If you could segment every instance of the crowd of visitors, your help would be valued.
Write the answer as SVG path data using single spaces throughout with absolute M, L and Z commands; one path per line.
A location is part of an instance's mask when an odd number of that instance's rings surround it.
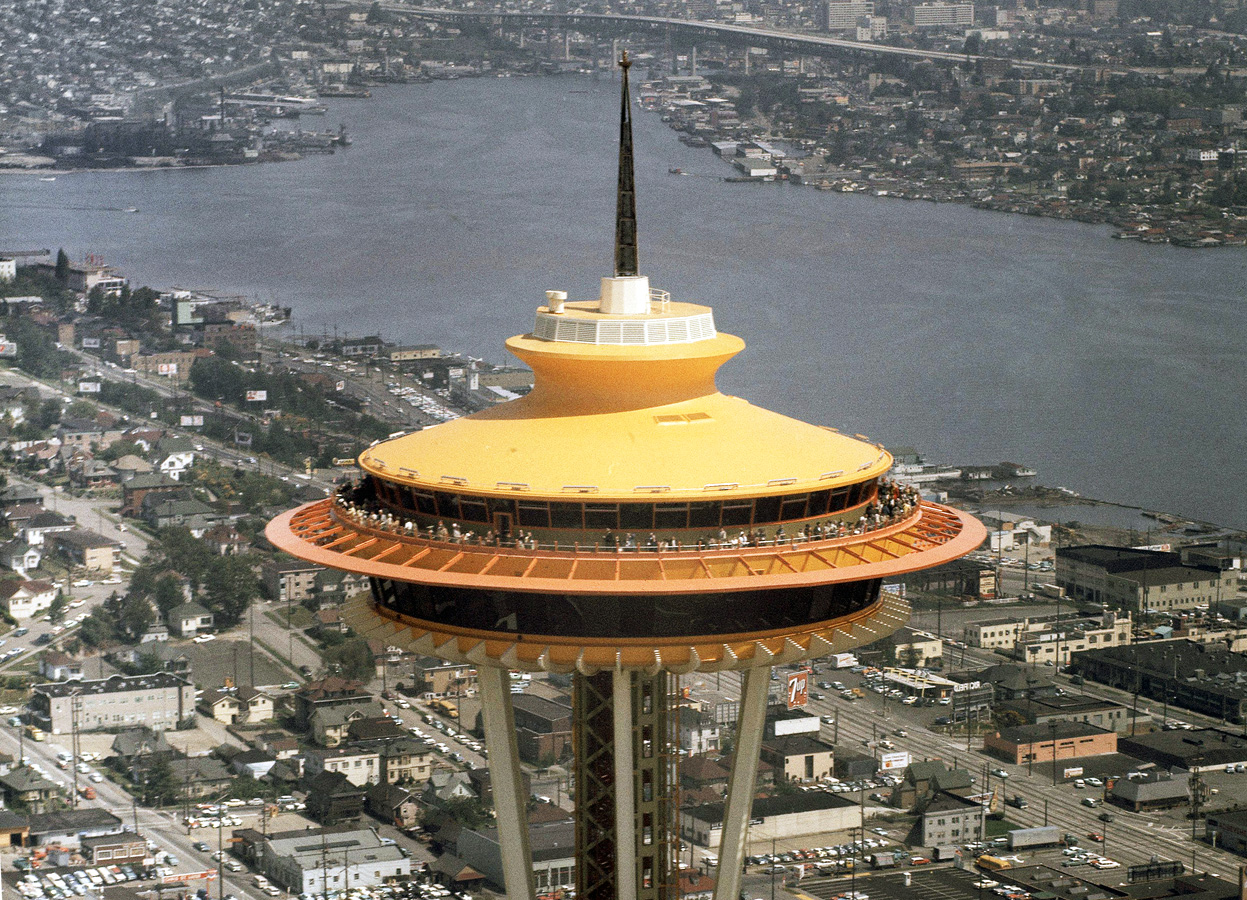
M 790 545 L 833 540 L 853 535 L 860 535 L 903 521 L 913 513 L 921 501 L 920 492 L 913 486 L 885 480 L 880 483 L 877 498 L 868 503 L 855 521 L 843 521 L 833 518 L 803 523 L 789 532 L 782 523 L 772 528 L 739 529 L 734 536 L 725 528 L 699 537 L 694 541 L 683 535 L 658 536 L 654 531 L 641 540 L 632 531 L 620 535 L 610 528 L 590 547 L 587 543 L 562 541 L 561 549 L 596 550 L 607 552 L 677 552 L 692 549 L 701 551 Z M 337 511 L 359 525 L 379 530 L 442 543 L 493 546 L 532 550 L 543 548 L 559 549 L 560 541 L 542 545 L 531 531 L 517 530 L 502 534 L 490 528 L 482 533 L 463 528 L 457 521 L 448 524 L 443 520 L 424 526 L 395 515 L 357 485 L 348 484 L 341 487 L 334 500 Z

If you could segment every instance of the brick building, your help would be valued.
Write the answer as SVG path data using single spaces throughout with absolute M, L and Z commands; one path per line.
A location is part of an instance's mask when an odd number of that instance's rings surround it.
M 1117 752 L 1117 732 L 1080 722 L 1053 721 L 1043 725 L 1028 725 L 1002 729 L 994 735 L 984 737 L 984 751 L 1014 764 L 1050 762 L 1054 759 L 1075 759 Z

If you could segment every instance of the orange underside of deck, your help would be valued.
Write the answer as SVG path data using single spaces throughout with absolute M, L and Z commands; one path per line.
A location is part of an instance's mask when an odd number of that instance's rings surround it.
M 834 583 L 887 577 L 931 567 L 959 557 L 978 547 L 986 533 L 976 519 L 949 507 L 923 502 L 907 520 L 859 535 L 765 547 L 651 552 L 626 552 L 574 546 L 558 550 L 449 543 L 363 525 L 342 514 L 330 499 L 304 505 L 270 522 L 266 536 L 282 550 L 312 563 L 386 579 L 473 589 L 590 594 L 665 593 L 716 593 Z

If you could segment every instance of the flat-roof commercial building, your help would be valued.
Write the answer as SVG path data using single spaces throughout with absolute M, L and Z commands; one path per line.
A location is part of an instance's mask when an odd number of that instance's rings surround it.
M 1175 778 L 1167 773 L 1143 773 L 1130 778 L 1117 779 L 1108 793 L 1109 798 L 1113 803 L 1136 812 L 1171 808 L 1188 804 L 1191 800 L 1187 778 Z
M 310 829 L 269 835 L 255 850 L 258 865 L 270 880 L 294 894 L 343 891 L 349 883 L 350 888 L 372 887 L 410 875 L 410 860 L 392 843 L 384 843 L 374 829 Z
M 28 819 L 27 843 L 31 846 L 58 845 L 73 849 L 79 847 L 84 839 L 109 835 L 123 834 L 124 827 L 121 819 L 107 810 L 96 808 L 82 808 L 31 815 Z
M 1028 725 L 1002 729 L 994 735 L 984 737 L 984 751 L 1014 764 L 1038 763 L 1115 753 L 1118 749 L 1118 736 L 1116 732 L 1080 722 L 1063 722 L 1053 721 L 1043 725 Z
M 832 746 L 807 735 L 802 734 L 776 738 L 762 743 L 761 759 L 783 774 L 785 779 L 796 782 L 809 782 L 832 776 L 834 769 L 835 750 Z
M 106 679 L 38 684 L 33 687 L 29 706 L 33 723 L 53 734 L 70 733 L 75 714 L 79 731 L 107 730 L 143 724 L 155 731 L 174 729 L 185 720 L 195 715 L 195 686 L 168 672 L 141 676 L 113 675 Z
M 1247 809 L 1206 813 L 1204 839 L 1215 846 L 1243 855 L 1247 855 Z
M 1223 647 L 1186 640 L 1154 642 L 1077 653 L 1072 661 L 1071 669 L 1084 677 L 1128 691 L 1134 691 L 1153 700 L 1233 722 L 1247 721 L 1247 654 L 1229 651 Z
M 855 802 L 835 794 L 813 791 L 805 793 L 758 799 L 754 801 L 751 828 L 754 834 L 762 833 L 779 840 L 861 827 L 861 807 Z M 714 803 L 680 810 L 680 832 L 683 838 L 710 849 L 718 848 L 722 830 L 724 803 Z
M 1151 712 L 1142 712 L 1112 701 L 1072 694 L 1053 696 L 1007 702 L 999 705 L 996 711 L 1011 710 L 1022 716 L 1026 725 L 1046 725 L 1051 722 L 1081 722 L 1121 733 L 1131 730 L 1132 725 L 1139 723 L 1151 724 Z
M 1231 765 L 1247 764 L 1247 739 L 1240 733 L 1214 728 L 1162 731 L 1120 738 L 1120 751 L 1138 759 L 1168 768 L 1210 772 L 1220 770 Z
M 1223 571 L 1212 565 L 1184 565 L 1180 553 L 1098 545 L 1087 545 L 1056 549 L 1056 582 L 1072 598 L 1140 612 L 1165 612 L 1202 605 L 1209 606 L 1236 593 L 1236 573 L 1231 570 Z
M 575 826 L 573 820 L 565 820 L 528 824 L 534 882 L 538 892 L 576 885 L 575 862 Z M 461 830 L 457 843 L 458 856 L 501 889 L 504 883 L 500 844 L 497 829 Z
M 1067 616 L 1060 619 L 1050 616 L 1016 619 L 999 619 L 967 624 L 964 629 L 965 642 L 970 646 L 1003 651 L 1030 665 L 1050 663 L 1068 665 L 1071 653 L 1108 646 L 1118 646 L 1130 643 L 1132 634 L 1132 620 L 1128 612 L 1124 617 L 1110 611 L 1099 617 Z

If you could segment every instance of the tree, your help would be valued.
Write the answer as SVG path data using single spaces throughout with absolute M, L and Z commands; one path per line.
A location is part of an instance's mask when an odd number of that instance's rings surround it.
M 180 580 L 172 574 L 166 574 L 156 580 L 152 591 L 153 597 L 158 609 L 163 613 L 167 613 L 174 608 L 182 604 L 185 600 Z
M 145 596 L 138 596 L 131 593 L 122 601 L 118 619 L 118 626 L 130 637 L 136 639 L 142 636 L 152 624 L 156 620 L 149 601 Z
M 492 825 L 493 820 L 489 812 L 478 800 L 470 798 L 454 798 L 438 806 L 431 805 L 424 808 L 421 813 L 421 826 L 433 824 L 443 815 L 447 815 L 458 823 L 462 828 L 473 830 Z
M 67 410 L 67 414 L 72 418 L 81 419 L 93 419 L 96 415 L 98 411 L 97 407 L 89 401 L 79 399 L 70 404 Z
M 239 623 L 251 602 L 258 596 L 258 582 L 252 570 L 250 556 L 228 556 L 216 558 L 215 564 L 207 570 L 204 585 L 206 603 L 213 613 L 217 628 L 229 628 Z
M 47 616 L 53 623 L 59 622 L 63 617 L 67 608 L 67 602 L 64 595 L 58 593 L 56 598 L 48 609 Z
M 64 248 L 58 250 L 55 266 L 55 278 L 62 283 L 67 282 L 70 264 L 69 258 Z
M 115 630 L 112 617 L 102 605 L 94 610 L 82 624 L 77 632 L 77 636 L 84 646 L 95 648 L 103 647 L 115 639 Z
M 142 774 L 143 782 L 143 804 L 149 806 L 162 806 L 178 798 L 181 786 L 168 760 L 162 757 L 155 758 Z
M 370 680 L 375 674 L 376 664 L 372 653 L 364 639 L 356 637 L 346 641 L 340 645 L 324 651 L 323 658 L 327 668 L 344 678 L 354 680 Z
M 62 409 L 62 405 L 57 398 L 51 398 L 44 401 L 41 405 L 35 417 L 35 422 L 41 430 L 47 429 L 60 422 Z
M 189 530 L 183 526 L 171 526 L 160 531 L 158 535 L 162 553 L 168 566 L 191 580 L 193 590 L 203 583 L 207 572 L 219 558 L 214 555 L 204 542 L 194 537 Z

